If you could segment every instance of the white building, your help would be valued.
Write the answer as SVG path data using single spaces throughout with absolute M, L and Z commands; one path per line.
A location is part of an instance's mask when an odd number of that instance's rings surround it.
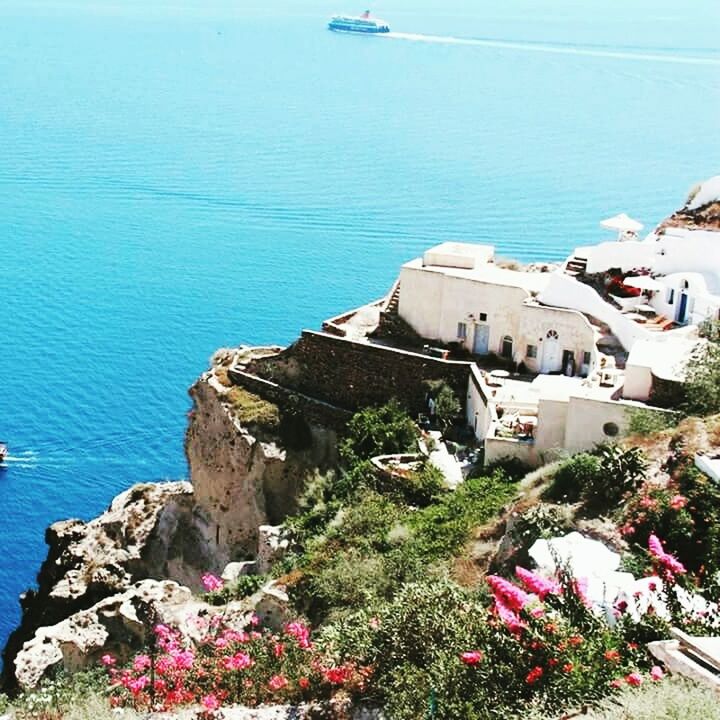
M 467 421 L 485 447 L 486 463 L 510 455 L 536 466 L 564 452 L 575 452 L 626 433 L 633 411 L 660 410 L 647 405 L 656 382 L 683 382 L 686 364 L 698 342 L 697 324 L 720 313 L 720 232 L 669 228 L 639 241 L 633 233 L 620 231 L 616 240 L 577 249 L 562 269 L 516 270 L 495 264 L 493 246 L 446 242 L 402 266 L 399 281 L 398 314 L 422 337 L 442 343 L 457 343 L 479 358 L 479 365 L 472 368 L 467 397 Z M 519 376 L 481 370 L 482 356 L 499 355 L 527 373 Z M 602 278 L 619 278 L 630 287 L 638 286 L 631 297 L 617 297 L 603 288 Z M 628 226 L 633 220 L 619 216 Z
M 403 265 L 400 274 L 399 314 L 420 336 L 444 343 L 457 342 L 471 352 L 480 356 L 492 353 L 524 366 L 531 372 L 563 372 L 570 375 L 588 375 L 596 360 L 596 330 L 585 315 L 573 309 L 540 304 L 537 299 L 551 281 L 552 273 L 519 271 L 500 267 L 493 261 L 494 250 L 492 246 L 455 243 L 444 243 L 425 252 L 423 256 Z

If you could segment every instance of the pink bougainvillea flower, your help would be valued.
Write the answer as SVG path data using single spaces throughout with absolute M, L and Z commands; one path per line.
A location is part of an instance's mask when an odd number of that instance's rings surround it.
M 250 618 L 249 622 L 253 627 L 257 627 L 260 623 L 260 619 L 258 615 L 254 613 L 253 613 Z
M 577 598 L 587 607 L 592 607 L 592 603 L 588 596 L 588 578 L 575 578 L 572 583 L 572 589 Z
M 310 680 L 306 677 L 302 677 L 298 679 L 298 684 L 301 689 L 305 689 L 309 688 L 310 684 Z
M 642 677 L 638 672 L 633 672 L 624 677 L 627 684 L 632 686 L 637 687 L 641 685 L 643 681 Z
M 177 653 L 173 656 L 177 668 L 186 670 L 191 668 L 194 662 L 195 657 L 193 652 L 190 650 L 184 650 Z
M 460 657 L 463 663 L 473 666 L 478 664 L 483 661 L 484 656 L 481 651 L 469 651 L 461 653 Z
M 575 666 L 571 663 L 565 663 L 562 668 L 563 673 L 568 673 L 568 674 L 572 672 Z
M 278 691 L 282 689 L 288 685 L 288 681 L 284 676 L 280 675 L 274 675 L 269 679 L 268 683 L 268 687 L 273 691 Z
M 511 610 L 516 613 L 523 609 L 531 600 L 530 596 L 511 582 L 497 575 L 489 575 L 485 578 L 492 590 L 496 600 L 502 603 Z
M 672 509 L 677 510 L 682 509 L 686 505 L 688 501 L 686 497 L 682 495 L 678 494 L 671 498 L 669 504 Z
M 533 684 L 543 677 L 544 671 L 541 666 L 534 666 L 527 675 L 525 681 L 528 684 Z
M 662 557 L 665 553 L 661 542 L 658 537 L 654 534 L 650 534 L 648 541 L 648 547 L 650 552 L 654 557 L 658 558 Z
M 301 649 L 308 649 L 311 647 L 311 643 L 309 639 L 310 635 L 310 631 L 308 627 L 300 622 L 296 621 L 288 623 L 285 627 L 285 632 L 290 635 L 296 638 L 298 645 Z
M 638 504 L 645 509 L 656 509 L 658 504 L 656 500 L 647 496 L 643 496 Z
M 231 656 L 223 658 L 223 666 L 229 670 L 241 670 L 253 665 L 253 660 L 249 654 L 242 652 L 238 652 Z
M 220 702 L 217 697 L 213 694 L 205 695 L 201 700 L 201 704 L 204 709 L 209 711 L 213 711 L 217 710 L 220 706 Z
M 664 568 L 673 575 L 678 575 L 687 573 L 684 565 L 671 554 L 666 553 L 662 559 L 661 562 Z
M 604 652 L 604 658 L 609 662 L 620 662 L 620 656 L 619 652 L 615 649 L 609 649 Z
M 276 643 L 273 648 L 273 652 L 276 658 L 280 658 L 284 655 L 285 649 L 285 647 L 283 643 Z
M 101 657 L 101 662 L 104 666 L 109 668 L 114 666 L 116 663 L 116 658 L 110 654 L 106 654 Z
M 201 577 L 201 581 L 204 588 L 206 592 L 212 592 L 220 590 L 224 587 L 224 582 L 222 579 L 211 573 L 204 573 Z
M 128 682 L 128 688 L 134 695 L 138 695 L 140 693 L 150 684 L 150 680 L 148 676 L 143 675 Z
M 512 610 L 506 606 L 503 602 L 496 598 L 494 606 L 494 610 L 497 615 L 510 632 L 518 635 L 526 628 L 526 624 L 520 620 L 519 616 Z
M 612 687 L 617 689 L 622 687 L 622 681 L 619 679 L 615 679 L 611 681 L 610 681 L 609 685 Z
M 664 677 L 664 673 L 663 669 L 659 666 L 656 665 L 651 668 L 650 672 L 650 676 L 652 680 L 656 682 L 661 681 Z
M 516 566 L 515 573 L 528 590 L 538 596 L 540 600 L 544 600 L 548 594 L 558 594 L 560 590 L 559 584 L 555 581 L 547 579 L 538 574 L 524 568 L 520 566 Z
M 146 655 L 137 655 L 133 662 L 133 670 L 136 672 L 141 672 L 150 667 L 151 663 L 150 657 Z
M 670 576 L 684 574 L 686 573 L 686 569 L 682 563 L 673 555 L 664 551 L 661 541 L 656 535 L 651 534 L 648 540 L 648 544 L 649 552 L 662 567 L 665 571 L 665 574 Z

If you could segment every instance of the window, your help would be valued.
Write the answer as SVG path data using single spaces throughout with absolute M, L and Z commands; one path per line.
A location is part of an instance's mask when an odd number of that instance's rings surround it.
M 537 346 L 535 345 L 528 344 L 526 350 L 526 357 L 529 358 L 536 358 L 537 356 Z
M 461 340 L 465 340 L 467 336 L 467 325 L 463 322 L 459 322 L 457 326 L 457 338 Z
M 608 422 L 603 425 L 603 433 L 608 437 L 616 437 L 619 433 L 619 428 L 617 424 L 613 422 Z
M 551 329 L 547 332 L 546 337 L 549 339 L 558 339 L 558 335 L 557 331 Z
M 669 304 L 673 304 L 674 302 L 674 291 L 673 287 L 668 289 L 667 298 L 667 303 Z
M 513 351 L 513 342 L 512 337 L 508 336 L 503 337 L 501 352 L 502 357 L 509 359 L 512 359 Z
M 591 352 L 587 351 L 583 353 L 582 364 L 588 366 L 590 365 L 591 361 Z
M 479 313 L 479 320 L 480 322 L 484 322 L 487 321 L 487 313 Z

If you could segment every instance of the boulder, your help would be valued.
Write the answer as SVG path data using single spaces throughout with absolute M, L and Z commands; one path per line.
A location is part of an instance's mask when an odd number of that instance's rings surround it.
M 284 557 L 289 547 L 289 540 L 287 534 L 282 526 L 261 525 L 258 529 L 257 566 L 259 574 L 264 574 L 270 571 L 273 565 Z
M 227 583 L 235 582 L 241 576 L 257 574 L 257 563 L 254 561 L 245 561 L 241 562 L 232 562 L 226 565 L 220 577 Z

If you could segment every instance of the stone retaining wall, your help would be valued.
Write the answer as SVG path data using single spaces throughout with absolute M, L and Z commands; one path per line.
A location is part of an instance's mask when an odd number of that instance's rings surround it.
M 330 404 L 291 389 L 286 388 L 276 383 L 235 368 L 229 368 L 228 375 L 235 384 L 239 385 L 286 410 L 291 409 L 299 413 L 310 424 L 336 430 L 341 430 L 352 415 L 352 411 Z
M 252 363 L 248 370 L 306 395 L 349 410 L 386 403 L 391 398 L 396 398 L 414 414 L 425 410 L 425 388 L 423 384 L 425 380 L 444 380 L 452 387 L 463 407 L 466 401 L 470 363 L 463 361 L 451 361 L 381 345 L 350 340 L 312 331 L 304 331 L 300 339 L 285 351 L 274 357 L 261 359 Z

